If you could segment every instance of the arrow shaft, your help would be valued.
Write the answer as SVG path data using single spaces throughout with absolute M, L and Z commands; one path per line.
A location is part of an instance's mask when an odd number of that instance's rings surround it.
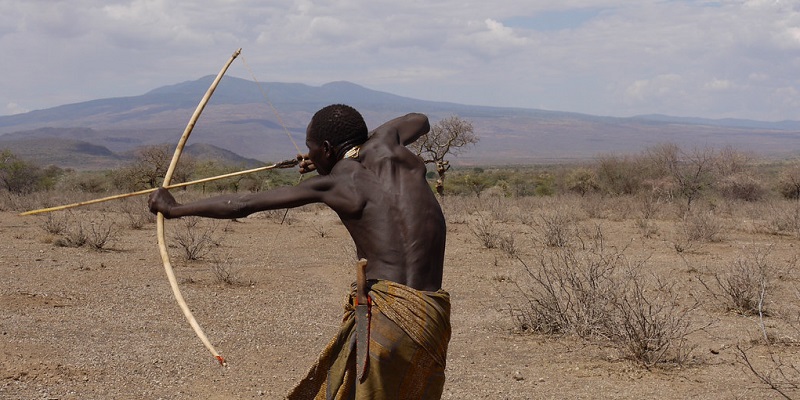
M 151 188 L 133 192 L 114 195 L 101 198 L 52 207 L 33 210 L 18 214 L 24 216 L 57 211 L 109 201 L 148 194 L 157 190 L 159 188 Z M 297 164 L 297 160 L 289 160 L 267 166 L 244 170 L 196 180 L 174 184 L 164 187 L 170 189 L 184 187 L 197 184 L 205 183 L 227 178 L 260 172 L 277 168 L 287 168 Z

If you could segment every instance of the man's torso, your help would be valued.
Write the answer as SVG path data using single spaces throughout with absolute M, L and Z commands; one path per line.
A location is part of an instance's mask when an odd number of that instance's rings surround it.
M 439 204 L 425 178 L 426 168 L 421 159 L 406 148 L 390 138 L 375 135 L 362 145 L 358 161 L 345 159 L 336 164 L 333 174 L 338 183 L 349 185 L 365 200 L 363 210 L 357 215 L 338 214 L 355 241 L 359 257 L 368 259 L 367 275 L 368 279 L 388 279 L 420 290 L 435 291 L 441 287 L 441 282 L 446 230 L 444 218 Z

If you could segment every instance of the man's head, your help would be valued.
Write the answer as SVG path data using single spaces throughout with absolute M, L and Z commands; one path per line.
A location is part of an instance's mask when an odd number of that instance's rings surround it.
M 307 129 L 306 143 L 309 149 L 309 156 L 321 174 L 327 174 L 333 166 L 345 153 L 349 149 L 365 142 L 368 137 L 368 129 L 360 113 L 352 107 L 341 104 L 335 104 L 323 108 L 314 115 Z

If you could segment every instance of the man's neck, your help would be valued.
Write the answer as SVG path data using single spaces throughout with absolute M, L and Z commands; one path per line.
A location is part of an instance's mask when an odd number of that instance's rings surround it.
M 353 159 L 357 159 L 359 156 L 360 151 L 361 147 L 360 145 L 356 145 L 346 151 L 342 158 L 342 159 L 346 159 L 348 158 Z

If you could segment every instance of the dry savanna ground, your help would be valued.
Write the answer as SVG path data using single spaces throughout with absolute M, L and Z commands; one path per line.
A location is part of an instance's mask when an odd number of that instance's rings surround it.
M 800 208 L 796 202 L 780 200 L 756 202 L 696 202 L 688 212 L 680 200 L 665 203 L 636 197 L 549 197 L 507 198 L 445 197 L 442 203 L 449 223 L 444 286 L 451 293 L 453 334 L 448 355 L 445 399 L 596 399 L 691 398 L 756 399 L 800 397 L 797 245 L 800 231 Z M 41 195 L 5 198 L 0 216 L 0 399 L 202 398 L 213 399 L 281 398 L 298 381 L 337 328 L 347 287 L 354 279 L 354 246 L 334 214 L 321 206 L 291 210 L 283 223 L 284 211 L 258 214 L 238 221 L 182 220 L 166 222 L 173 261 L 185 298 L 208 335 L 229 363 L 228 369 L 218 366 L 190 329 L 173 298 L 157 252 L 154 223 L 148 218 L 142 198 L 39 216 L 19 217 L 17 211 L 75 200 Z

